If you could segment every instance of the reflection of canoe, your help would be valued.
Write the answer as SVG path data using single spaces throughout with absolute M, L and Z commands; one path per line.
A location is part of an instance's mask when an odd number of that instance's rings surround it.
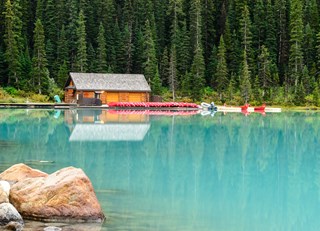
M 107 104 L 110 107 L 122 107 L 137 108 L 141 107 L 142 108 L 150 108 L 148 107 L 157 108 L 173 108 L 171 107 L 178 108 L 199 108 L 199 106 L 197 104 L 193 103 L 175 102 L 111 102 Z
M 199 110 L 178 111 L 168 110 L 169 111 L 163 110 L 109 110 L 107 111 L 111 114 L 121 114 L 119 115 L 131 114 L 150 115 L 159 115 L 166 116 L 183 115 L 194 115 L 199 113 Z

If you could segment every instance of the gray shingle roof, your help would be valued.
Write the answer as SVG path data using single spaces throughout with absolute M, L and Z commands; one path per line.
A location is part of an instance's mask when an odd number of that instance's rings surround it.
M 121 91 L 133 91 L 150 92 L 151 90 L 144 76 L 140 74 L 113 74 L 91 73 L 79 73 L 71 72 L 70 75 L 71 79 L 72 79 L 77 90 L 98 90 Z

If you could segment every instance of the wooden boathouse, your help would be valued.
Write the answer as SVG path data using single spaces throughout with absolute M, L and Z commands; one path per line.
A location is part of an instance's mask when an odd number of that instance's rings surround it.
M 87 99 L 95 99 L 100 100 L 102 104 L 106 104 L 112 102 L 149 102 L 151 90 L 144 76 L 140 74 L 115 74 L 93 73 L 79 73 L 71 72 L 67 81 L 65 85 L 65 103 L 79 103 L 79 100 L 84 98 Z

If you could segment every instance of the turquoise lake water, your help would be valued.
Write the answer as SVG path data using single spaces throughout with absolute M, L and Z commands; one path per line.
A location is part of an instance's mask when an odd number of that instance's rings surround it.
M 107 219 L 102 227 L 83 228 L 86 230 L 202 230 L 244 231 L 253 230 L 265 231 L 312 230 L 319 230 L 320 224 L 320 125 L 320 114 L 313 112 L 288 112 L 263 115 L 252 113 L 248 116 L 238 113 L 225 114 L 218 112 L 214 116 L 197 114 L 191 115 L 159 115 L 155 112 L 134 112 L 130 111 L 76 110 L 57 111 L 51 110 L 24 110 L 0 109 L 0 172 L 17 163 L 23 163 L 46 172 L 51 173 L 68 166 L 82 168 L 92 182 Z

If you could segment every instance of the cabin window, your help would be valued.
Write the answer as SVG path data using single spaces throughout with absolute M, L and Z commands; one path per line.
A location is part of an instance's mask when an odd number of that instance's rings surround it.
M 96 99 L 100 99 L 101 95 L 101 93 L 95 93 L 95 97 Z

